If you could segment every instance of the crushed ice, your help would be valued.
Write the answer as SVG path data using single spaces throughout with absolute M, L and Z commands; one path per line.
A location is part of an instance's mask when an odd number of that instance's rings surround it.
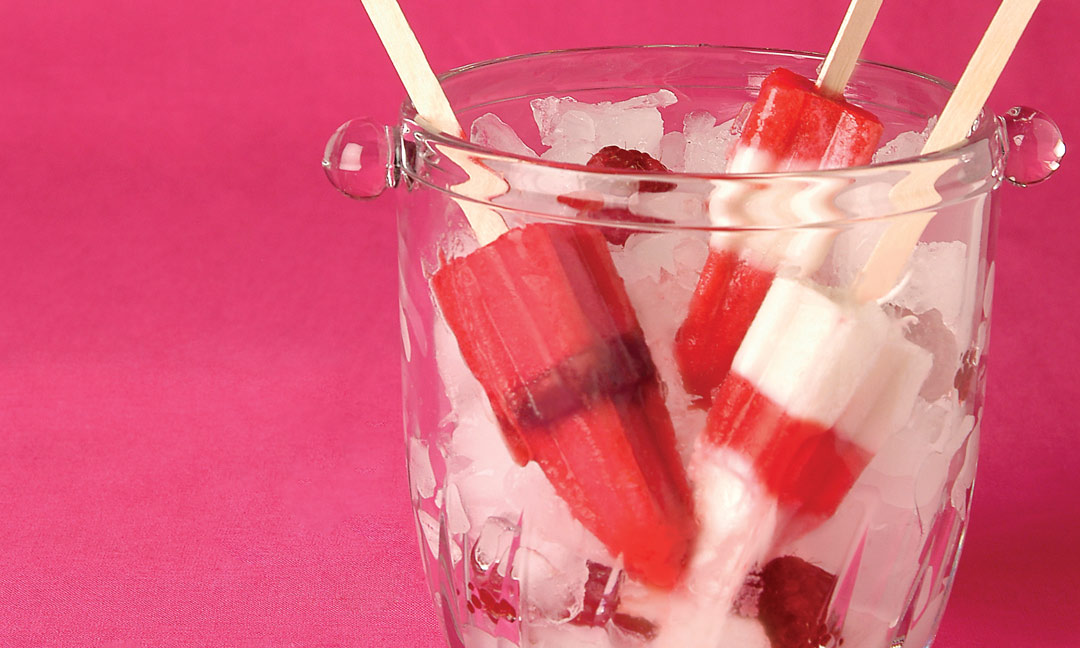
M 663 121 L 659 109 L 674 104 L 677 98 L 669 89 L 618 102 L 583 103 L 569 97 L 550 97 L 532 100 L 531 105 L 533 115 L 539 129 L 542 143 L 550 148 L 541 155 L 543 159 L 584 165 L 592 155 L 605 146 L 613 145 L 645 152 L 657 158 L 661 139 L 664 133 Z
M 928 121 L 927 125 L 922 132 L 907 131 L 899 134 L 894 138 L 879 148 L 872 158 L 872 163 L 876 164 L 904 159 L 918 156 L 937 122 L 937 117 L 931 117 Z

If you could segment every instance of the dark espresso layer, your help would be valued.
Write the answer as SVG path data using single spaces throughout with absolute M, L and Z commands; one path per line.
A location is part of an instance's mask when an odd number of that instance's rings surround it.
M 597 400 L 634 389 L 643 382 L 654 378 L 656 370 L 645 342 L 640 335 L 624 335 L 567 358 L 548 371 L 529 380 L 506 395 L 507 408 L 520 427 L 542 427 L 587 408 Z

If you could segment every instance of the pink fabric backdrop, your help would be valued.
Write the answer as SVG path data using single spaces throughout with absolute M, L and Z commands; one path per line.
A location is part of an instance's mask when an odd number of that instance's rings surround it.
M 0 646 L 440 646 L 442 642 L 424 585 L 408 507 L 400 422 L 392 200 L 353 204 L 330 189 L 317 164 L 326 138 L 340 122 L 359 115 L 391 120 L 403 93 L 357 1 L 349 0 L 149 3 L 124 0 L 0 3 Z M 969 540 L 938 646 L 1080 646 L 1080 562 L 1074 545 L 1080 533 L 1077 338 L 1080 223 L 1066 196 L 1080 179 L 1080 161 L 1068 159 L 1058 178 L 1031 190 L 1004 189 L 990 381 L 980 476 Z M 779 0 L 734 4 L 689 0 L 680 3 L 555 0 L 536 4 L 486 0 L 449 3 L 407 0 L 404 5 L 437 70 L 505 54 L 586 45 L 703 42 L 823 50 L 847 3 Z M 1080 139 L 1076 84 L 1080 10 L 1072 0 L 1045 0 L 990 103 L 999 112 L 1018 102 L 1043 108 L 1057 118 L 1066 135 Z M 888 1 L 866 51 L 868 57 L 955 79 L 994 9 L 989 1 Z

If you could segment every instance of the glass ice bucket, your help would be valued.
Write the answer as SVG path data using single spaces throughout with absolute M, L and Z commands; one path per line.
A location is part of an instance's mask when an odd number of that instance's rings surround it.
M 813 79 L 821 57 L 801 53 L 708 47 L 645 47 L 552 52 L 471 65 L 443 76 L 443 86 L 470 140 L 429 129 L 406 103 L 400 124 L 388 129 L 363 120 L 346 123 L 329 142 L 324 163 L 333 182 L 351 196 L 370 197 L 401 183 L 398 225 L 405 438 L 411 491 L 425 573 L 452 648 L 573 647 L 753 648 L 929 646 L 951 588 L 968 518 L 978 452 L 994 269 L 997 189 L 1006 178 L 1023 185 L 1049 176 L 1063 150 L 1052 123 L 1035 111 L 1015 109 L 1002 119 L 984 113 L 965 142 L 942 152 L 919 158 L 922 143 L 948 98 L 951 86 L 927 76 L 868 62 L 858 65 L 845 96 L 881 119 L 884 130 L 873 165 L 824 171 L 723 175 L 748 110 L 766 76 L 779 66 Z M 671 173 L 631 153 L 645 151 Z

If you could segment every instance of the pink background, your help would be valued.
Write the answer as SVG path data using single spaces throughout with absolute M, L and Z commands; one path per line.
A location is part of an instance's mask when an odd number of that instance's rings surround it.
M 407 500 L 400 422 L 393 200 L 353 203 L 332 191 L 318 165 L 326 137 L 348 117 L 392 119 L 403 93 L 358 2 L 49 0 L 0 3 L 0 646 L 439 646 L 441 639 L 421 575 Z M 1078 294 L 1080 225 L 1067 193 L 1080 179 L 1080 161 L 1068 159 L 1059 175 L 1042 187 L 1003 189 L 992 358 L 980 475 L 969 540 L 938 646 L 1080 646 L 1080 562 L 1075 547 L 1080 528 Z M 650 42 L 738 44 L 821 50 L 827 48 L 847 2 L 784 0 L 733 3 L 693 0 L 678 3 L 563 0 L 440 2 L 409 0 L 404 5 L 437 70 L 496 56 L 553 48 Z M 1080 144 L 1076 83 L 1080 10 L 1072 0 L 1045 0 L 990 103 L 998 112 L 1020 102 L 1045 109 Z M 989 1 L 887 1 L 866 56 L 955 80 L 994 8 Z

